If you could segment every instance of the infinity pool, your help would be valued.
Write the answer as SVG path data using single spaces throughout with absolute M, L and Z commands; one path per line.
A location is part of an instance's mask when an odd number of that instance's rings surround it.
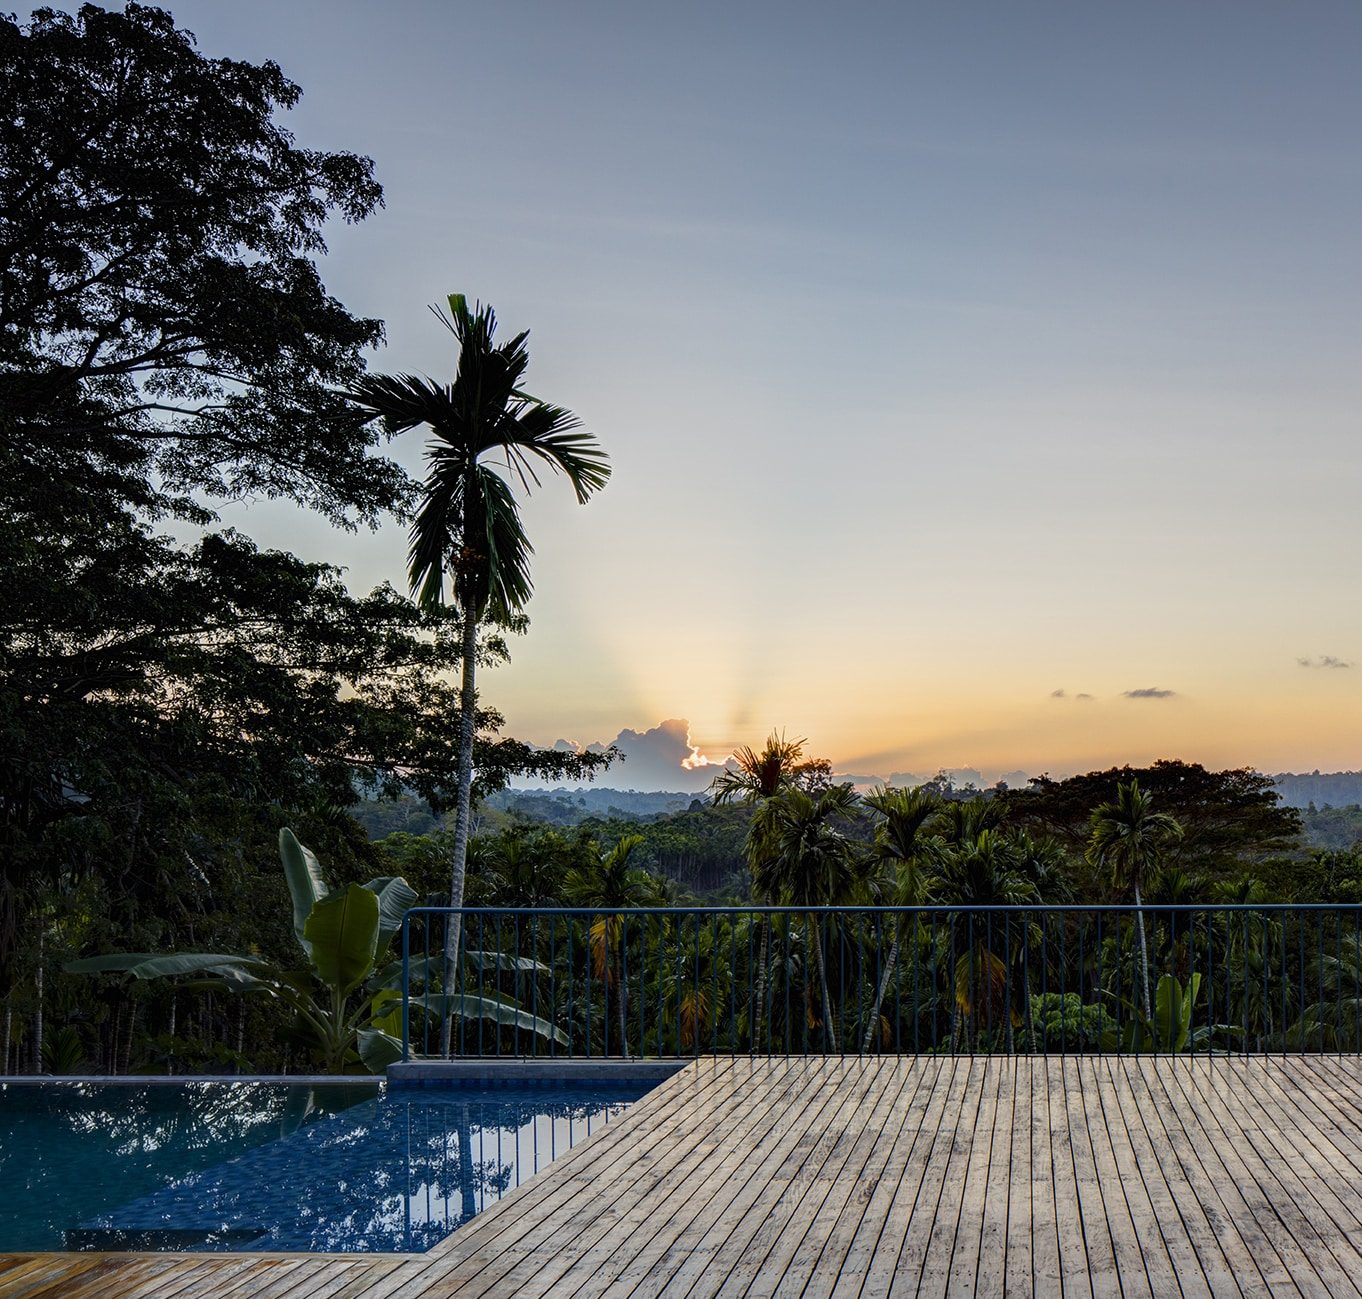
M 311 1087 L 262 1082 L 198 1083 L 153 1086 L 62 1084 L 0 1086 L 0 1251 L 71 1249 L 422 1252 L 617 1115 L 647 1091 L 647 1084 L 561 1086 L 458 1083 L 422 1090 L 362 1083 Z

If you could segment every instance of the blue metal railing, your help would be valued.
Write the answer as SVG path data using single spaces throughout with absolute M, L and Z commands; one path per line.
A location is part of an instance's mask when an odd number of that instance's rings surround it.
M 415 908 L 402 922 L 403 1058 L 439 1056 L 446 1021 L 450 1056 L 672 1057 L 705 1054 L 1183 1052 L 1362 1052 L 1362 905 L 1282 905 L 1052 906 L 545 908 Z M 444 941 L 454 914 L 461 918 L 458 959 L 449 964 Z

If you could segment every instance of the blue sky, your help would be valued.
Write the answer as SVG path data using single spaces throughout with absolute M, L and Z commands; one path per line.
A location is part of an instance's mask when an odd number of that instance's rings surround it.
M 784 726 L 849 771 L 1067 769 L 1169 756 L 1275 769 L 1362 766 L 1362 667 L 1313 667 L 1322 657 L 1362 662 L 1357 493 L 1362 456 L 1362 149 L 1362 7 L 1339 4 L 650 5 L 237 2 L 172 5 L 208 53 L 277 60 L 306 92 L 291 124 L 304 143 L 371 154 L 388 196 L 382 215 L 332 236 L 326 281 L 354 310 L 386 318 L 390 339 L 375 367 L 448 374 L 454 359 L 425 306 L 455 289 L 493 301 L 507 327 L 532 327 L 532 389 L 577 410 L 615 456 L 615 482 L 585 510 L 554 482 L 526 507 L 538 551 L 531 631 L 484 689 L 522 738 L 594 742 L 682 717 L 707 755 Z M 345 564 L 355 587 L 402 576 L 401 533 L 346 537 L 259 503 L 228 514 L 261 539 Z M 418 437 L 398 451 L 416 469 Z

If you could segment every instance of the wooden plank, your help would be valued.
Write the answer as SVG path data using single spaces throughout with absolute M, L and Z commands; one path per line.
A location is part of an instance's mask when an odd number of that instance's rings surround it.
M 982 1056 L 971 1061 L 971 1070 L 961 1110 L 943 1169 L 942 1181 L 932 1213 L 931 1227 L 920 1262 L 918 1292 L 924 1295 L 945 1295 L 950 1288 L 956 1247 L 959 1240 L 966 1185 L 970 1170 L 975 1167 L 983 1100 L 989 1073 L 990 1057 Z M 977 1258 L 977 1243 L 975 1257 L 970 1266 L 971 1290 Z
M 1030 1070 L 1031 1156 L 1031 1242 L 1033 1275 L 1037 1293 L 1060 1295 L 1063 1291 L 1063 1268 L 1061 1256 L 1048 1095 L 1049 1057 L 1036 1057 Z
M 911 1169 L 921 1166 L 939 1123 L 955 1062 L 948 1056 L 923 1059 L 918 1067 L 917 1082 L 898 1138 L 894 1141 L 882 1171 L 867 1198 L 856 1229 L 836 1276 L 824 1278 L 822 1289 L 838 1295 L 860 1295 L 873 1261 L 881 1249 L 897 1251 L 903 1237 L 894 1235 L 895 1205 Z
M 812 1274 L 890 1111 L 903 1087 L 904 1076 L 893 1057 L 883 1057 L 870 1075 L 870 1086 L 857 1102 L 845 1103 L 855 1083 L 853 1074 L 837 1082 L 839 1106 L 827 1124 L 825 1139 L 808 1164 L 798 1169 L 791 1185 L 782 1196 L 779 1231 L 753 1275 L 760 1277 L 760 1288 L 785 1293 L 801 1293 Z M 859 1063 L 856 1072 L 869 1073 L 869 1066 Z M 735 1273 L 746 1270 L 747 1259 Z
M 1219 1097 L 1222 1088 L 1244 1086 L 1244 1076 L 1236 1061 L 1226 1060 L 1204 1074 L 1204 1087 L 1194 1086 L 1196 1074 L 1175 1072 L 1167 1075 L 1170 1093 L 1181 1092 L 1182 1103 L 1204 1138 L 1198 1145 L 1209 1174 L 1221 1190 L 1221 1199 L 1251 1254 L 1256 1268 L 1274 1294 L 1324 1293 L 1324 1286 L 1291 1232 L 1277 1212 L 1275 1204 L 1253 1176 L 1242 1153 L 1243 1135 L 1225 1123 L 1226 1113 Z M 1214 1165 L 1218 1164 L 1224 1176 L 1217 1176 Z
M 722 1227 L 742 1210 L 734 1206 L 746 1182 L 740 1174 L 744 1167 L 751 1168 L 754 1152 L 764 1150 L 769 1142 L 756 1142 L 745 1149 L 737 1142 L 723 1161 L 729 1169 L 717 1184 L 712 1176 L 703 1182 L 685 1221 L 677 1219 L 657 1233 L 630 1265 L 623 1270 L 605 1293 L 607 1299 L 616 1299 L 635 1294 L 657 1294 L 669 1286 L 674 1290 L 689 1284 L 689 1279 L 706 1266 Z M 902 1090 L 907 1090 L 907 1066 L 896 1060 L 891 1066 Z M 815 1099 L 806 1093 L 802 1102 L 808 1106 Z
M 1145 1121 L 1145 1111 L 1151 1102 L 1139 1073 L 1139 1057 L 1116 1057 L 1111 1063 L 1116 1104 L 1121 1111 L 1134 1155 L 1152 1205 L 1158 1227 L 1174 1266 L 1184 1299 L 1211 1299 L 1213 1286 L 1197 1243 L 1205 1220 L 1197 1221 L 1198 1205 L 1181 1203 L 1177 1191 L 1179 1178 L 1170 1183 L 1163 1161 L 1160 1142 L 1150 1131 Z
M 1333 1188 L 1347 1201 L 1349 1210 L 1355 1220 L 1362 1221 L 1362 1194 L 1356 1185 L 1362 1173 L 1362 1129 L 1355 1122 L 1341 1122 L 1338 1105 L 1322 1093 L 1320 1072 L 1312 1063 L 1287 1073 L 1275 1067 L 1275 1062 L 1262 1061 L 1257 1072 L 1256 1083 L 1277 1097 L 1279 1105 L 1294 1115 L 1301 1135 L 1316 1155 L 1334 1171 Z
M 997 1086 L 992 1112 L 989 1157 L 978 1205 L 978 1237 L 973 1280 L 973 1293 L 978 1296 L 1001 1297 L 1005 1290 L 1008 1206 L 1011 1177 L 1011 1134 L 1016 1082 L 1017 1057 L 1000 1057 L 990 1064 Z
M 955 1229 L 945 1267 L 948 1280 L 947 1291 L 952 1294 L 976 1294 L 981 1260 L 984 1222 L 988 1207 L 987 1198 L 991 1183 L 990 1172 L 1002 1159 L 995 1159 L 994 1146 L 1004 1075 L 1010 1073 L 1008 1058 L 988 1057 L 985 1061 L 968 1160 L 958 1193 Z M 924 1262 L 924 1275 L 930 1275 L 933 1266 L 929 1260 Z
M 899 1085 L 893 1104 L 867 1158 L 846 1189 L 837 1218 L 821 1248 L 818 1258 L 811 1263 L 801 1299 L 827 1299 L 848 1276 L 849 1259 L 859 1236 L 871 1215 L 871 1205 L 875 1195 L 883 1185 L 892 1186 L 890 1167 L 897 1149 L 911 1149 L 912 1134 L 920 1119 L 915 1113 L 915 1107 L 926 1104 L 923 1079 L 931 1070 L 930 1060 L 910 1058 L 896 1060 Z
M 1003 1266 L 1004 1295 L 1019 1298 L 1036 1294 L 1032 1252 L 1032 1234 L 1031 1113 L 1033 1057 L 1025 1057 L 1014 1060 L 1013 1097 L 1007 1220 Z
M 1222 1261 L 1206 1265 L 1216 1293 L 1241 1293 L 1246 1297 L 1267 1295 L 1273 1291 L 1259 1265 L 1253 1243 L 1244 1237 L 1235 1208 L 1221 1192 L 1222 1169 L 1209 1164 L 1203 1150 L 1209 1140 L 1195 1113 L 1177 1088 L 1177 1071 L 1181 1068 L 1201 1068 L 1201 1062 L 1173 1057 L 1148 1057 L 1138 1062 L 1148 1087 L 1149 1127 L 1157 1132 L 1167 1161 L 1176 1165 L 1187 1192 L 1178 1196 L 1180 1202 L 1195 1203 L 1203 1213 L 1212 1238 L 1204 1248 L 1218 1252 Z
M 1141 1169 L 1137 1160 L 1122 1108 L 1117 1102 L 1118 1085 L 1112 1057 L 1102 1056 L 1094 1072 L 1101 1120 L 1111 1146 L 1112 1158 L 1111 1172 L 1124 1194 L 1135 1240 L 1150 1289 L 1158 1296 L 1181 1294 L 1176 1268 L 1163 1234 Z
M 881 1056 L 872 1067 L 859 1063 L 840 1076 L 833 1075 L 822 1090 L 819 1122 L 806 1129 L 778 1162 L 763 1160 L 762 1174 L 748 1185 L 760 1198 L 750 1201 L 713 1253 L 704 1293 L 720 1296 L 745 1294 L 780 1241 L 782 1232 L 821 1167 L 843 1141 L 848 1112 L 853 1115 L 869 1094 L 877 1090 L 889 1066 Z M 661 1293 L 685 1294 L 682 1269 Z
M 1082 1081 L 1078 1058 L 1067 1056 L 1059 1060 L 1059 1097 L 1064 1110 L 1064 1125 L 1067 1136 L 1067 1150 L 1064 1155 L 1072 1172 L 1073 1201 L 1089 1266 L 1088 1283 L 1094 1299 L 1121 1299 L 1122 1290 L 1102 1186 L 1097 1174 L 1091 1136 L 1082 1100 Z
M 648 1108 L 632 1125 L 619 1132 L 613 1123 L 581 1145 L 582 1157 L 559 1170 L 556 1163 L 513 1195 L 491 1207 L 465 1228 L 455 1231 L 441 1247 L 433 1248 L 389 1294 L 395 1299 L 414 1299 L 434 1275 L 449 1289 L 467 1281 L 470 1294 L 481 1294 L 498 1274 L 534 1252 L 546 1238 L 581 1212 L 609 1208 L 623 1192 L 664 1165 L 674 1148 L 690 1149 L 700 1140 L 714 1110 L 735 1097 L 756 1094 L 769 1077 L 773 1065 L 764 1061 L 732 1061 L 720 1072 L 690 1065 L 694 1086 L 673 1091 Z
M 547 1183 L 542 1201 L 510 1232 L 500 1232 L 484 1249 L 458 1252 L 455 1266 L 440 1261 L 442 1284 L 467 1283 L 467 1294 L 516 1293 L 517 1284 L 547 1283 L 609 1227 L 609 1221 L 631 1198 L 647 1198 L 675 1160 L 691 1156 L 711 1139 L 719 1116 L 760 1098 L 784 1064 L 767 1061 L 742 1061 L 725 1075 L 723 1086 L 677 1100 L 661 1112 L 656 1128 L 635 1130 L 635 1141 L 614 1148 L 615 1157 L 602 1170 L 596 1162 L 574 1171 L 568 1179 Z M 419 1287 L 410 1283 L 397 1294 L 419 1293 Z M 554 1268 L 544 1271 L 544 1257 L 552 1257 Z
M 1170 1236 L 1177 1234 L 1197 1259 L 1193 1274 L 1196 1291 L 1208 1295 L 1239 1295 L 1239 1286 L 1220 1243 L 1218 1229 L 1207 1213 L 1207 1203 L 1194 1194 L 1181 1154 L 1190 1139 L 1182 1127 L 1182 1108 L 1166 1106 L 1158 1080 L 1159 1071 L 1178 1068 L 1178 1058 L 1171 1055 L 1136 1055 L 1122 1061 L 1132 1100 L 1130 1124 L 1142 1133 L 1151 1157 L 1151 1185 L 1157 1188 L 1159 1217 Z M 1184 1272 L 1177 1275 L 1185 1282 Z
M 792 1115 L 811 1106 L 827 1070 L 813 1071 L 784 1062 L 773 1070 L 769 1084 L 751 1101 L 739 1101 L 740 1108 L 716 1111 L 704 1137 L 687 1159 L 667 1166 L 662 1184 L 619 1205 L 619 1213 L 586 1250 L 574 1248 L 570 1258 L 556 1259 L 552 1275 L 543 1273 L 543 1280 L 581 1295 L 630 1293 L 638 1283 L 656 1273 L 652 1288 L 663 1284 L 662 1270 L 678 1267 L 704 1230 L 696 1222 L 709 1223 L 741 1185 L 741 1171 L 752 1166 L 753 1152 L 772 1148 L 792 1126 Z M 620 1237 L 627 1236 L 628 1250 L 620 1250 Z
M 873 1260 L 866 1287 L 871 1294 L 882 1293 L 881 1287 L 896 1292 L 913 1293 L 922 1276 L 927 1252 L 935 1222 L 935 1210 L 940 1201 L 947 1169 L 960 1138 L 961 1115 L 969 1098 L 971 1077 L 977 1079 L 973 1057 L 954 1057 L 950 1083 L 931 1143 L 912 1187 L 913 1197 L 901 1219 L 890 1218 L 892 1222 L 902 1221 L 903 1233 L 891 1258 Z
M 1280 1216 L 1310 1257 L 1315 1272 L 1330 1289 L 1331 1295 L 1358 1296 L 1362 1293 L 1352 1278 L 1359 1261 L 1357 1247 L 1348 1239 L 1344 1225 L 1349 1216 L 1326 1181 L 1316 1171 L 1283 1131 L 1281 1116 L 1262 1102 L 1261 1073 L 1255 1068 L 1245 1082 L 1257 1083 L 1227 1090 L 1225 1103 L 1243 1134 L 1243 1142 L 1257 1157 L 1260 1179 L 1277 1204 Z M 1200 1075 L 1194 1073 L 1188 1076 L 1195 1085 Z
M 1078 1093 L 1088 1145 L 1093 1161 L 1093 1173 L 1100 1198 L 1120 1289 L 1124 1299 L 1154 1299 L 1143 1253 L 1106 1118 L 1102 1110 L 1099 1090 L 1103 1084 L 1101 1073 L 1093 1057 L 1082 1057 L 1072 1063 L 1078 1078 Z
M 1065 1055 L 1044 1059 L 1043 1084 L 1050 1149 L 1055 1230 L 1057 1238 L 1062 1289 L 1065 1299 L 1093 1299 L 1094 1290 L 1086 1226 L 1080 1195 L 1073 1149 L 1074 1141 L 1070 1128 L 1070 1112 L 1066 1100 Z

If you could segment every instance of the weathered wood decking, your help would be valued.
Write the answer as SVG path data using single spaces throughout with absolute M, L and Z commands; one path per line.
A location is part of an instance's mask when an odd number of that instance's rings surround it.
M 1333 1058 L 933 1058 L 703 1060 L 681 1071 L 616 1121 L 426 1254 L 418 1256 L 0 1255 L 0 1295 L 126 1296 L 413 1299 L 417 1296 L 718 1296 L 1051 1295 L 1089 1299 L 1277 1295 L 1362 1297 L 1362 1060 Z

